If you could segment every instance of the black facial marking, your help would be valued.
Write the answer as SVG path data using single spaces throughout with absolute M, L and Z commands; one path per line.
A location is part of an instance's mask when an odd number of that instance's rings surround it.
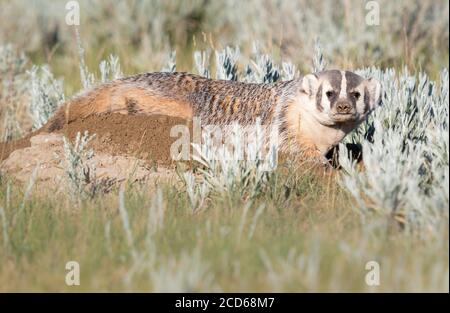
M 341 72 L 338 70 L 331 70 L 326 72 L 326 77 L 327 75 L 328 80 L 336 94 L 339 94 L 341 86 L 342 78 Z
M 345 74 L 347 86 L 347 91 L 346 89 L 347 94 L 348 94 L 359 85 L 362 83 L 363 79 L 362 77 L 358 75 L 348 71 L 346 71 Z
M 132 115 L 138 113 L 138 109 L 137 108 L 138 104 L 136 100 L 130 98 L 126 98 L 126 107 L 128 114 Z
M 356 107 L 356 103 L 357 99 L 351 94 L 356 87 L 362 83 L 363 79 L 363 78 L 358 75 L 348 71 L 345 72 L 346 84 L 347 84 L 346 89 L 347 97 L 354 107 Z
M 321 112 L 323 111 L 323 107 L 321 103 L 322 99 L 322 84 L 320 84 L 320 85 L 317 92 L 316 97 L 316 107 L 319 112 Z
M 364 113 L 367 113 L 369 111 L 370 107 L 370 96 L 369 91 L 367 87 L 365 87 L 364 90 Z
M 338 70 L 330 70 L 323 72 L 323 73 L 333 89 L 333 95 L 334 96 L 329 99 L 330 103 L 330 108 L 333 108 L 334 105 L 338 99 L 338 97 L 340 93 L 342 78 L 341 72 Z

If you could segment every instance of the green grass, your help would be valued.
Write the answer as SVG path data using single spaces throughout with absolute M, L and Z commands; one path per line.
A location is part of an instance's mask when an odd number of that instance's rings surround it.
M 384 106 L 371 115 L 384 125 L 373 145 L 363 140 L 365 128 L 351 136 L 356 143 L 366 142 L 365 158 L 366 172 L 354 171 L 345 184 L 319 170 L 279 168 L 254 198 L 239 184 L 227 193 L 210 192 L 200 210 L 193 213 L 183 181 L 177 180 L 159 184 L 125 184 L 125 208 L 129 219 L 131 238 L 127 237 L 126 220 L 119 209 L 119 190 L 78 201 L 71 194 L 58 193 L 35 186 L 27 196 L 26 187 L 12 182 L 0 174 L 0 291 L 421 291 L 449 292 L 448 194 L 443 193 L 448 181 L 448 140 L 448 80 L 443 92 L 411 89 L 408 83 L 396 85 L 395 81 L 408 82 L 412 77 L 400 74 L 405 66 L 413 76 L 427 75 L 435 86 L 448 64 L 448 1 L 380 1 L 380 26 L 368 26 L 363 22 L 367 12 L 360 0 L 341 2 L 303 0 L 293 1 L 264 0 L 232 1 L 131 1 L 81 1 L 81 24 L 79 28 L 87 68 L 99 78 L 99 62 L 113 54 L 118 56 L 123 74 L 162 70 L 170 51 L 176 51 L 177 71 L 198 72 L 193 59 L 193 51 L 205 51 L 212 56 L 206 65 L 214 78 L 217 67 L 214 55 L 228 45 L 240 47 L 241 56 L 236 65 L 242 80 L 245 68 L 267 52 L 280 69 L 282 62 L 292 62 L 301 74 L 310 73 L 316 52 L 324 55 L 328 68 L 355 69 L 374 66 L 373 71 L 365 70 L 366 75 L 380 77 L 387 93 Z M 81 90 L 80 61 L 74 27 L 64 24 L 65 1 L 34 0 L 0 1 L 0 48 L 11 42 L 12 58 L 0 59 L 0 126 L 2 138 L 17 138 L 27 133 L 33 124 L 29 113 L 28 71 L 34 65 L 48 64 L 55 78 L 63 78 L 66 100 Z M 82 285 L 70 287 L 65 284 L 66 263 L 73 260 L 80 263 Z M 380 266 L 380 285 L 372 288 L 365 283 L 367 261 L 377 261 Z M 411 153 L 398 148 L 395 140 L 399 135 L 412 139 L 410 146 L 418 149 Z M 392 221 L 397 211 L 408 213 L 406 223 L 399 226 Z M 162 193 L 163 219 L 158 214 L 156 191 L 159 187 Z M 431 168 L 423 173 L 430 151 L 434 156 Z M 434 177 L 426 188 L 421 187 L 423 177 Z M 323 51 L 313 51 L 316 38 L 320 40 Z M 253 53 L 253 42 L 261 43 L 261 52 Z M 47 99 L 48 86 L 44 85 L 40 98 Z M 21 52 L 27 56 L 27 62 L 22 64 Z M 438 113 L 429 115 L 429 105 Z M 417 151 L 425 152 L 424 162 Z M 397 70 L 392 78 L 389 67 Z M 417 113 L 413 105 L 422 108 Z
M 448 227 L 444 227 L 437 238 L 422 239 L 404 234 L 381 219 L 375 228 L 362 224 L 359 215 L 350 209 L 350 196 L 335 183 L 335 177 L 298 170 L 290 179 L 279 169 L 270 184 L 271 191 L 255 198 L 245 214 L 245 208 L 249 201 L 243 194 L 215 195 L 199 213 L 192 213 L 182 183 L 170 182 L 160 185 L 163 196 L 164 218 L 153 220 L 157 228 L 148 227 L 149 208 L 155 195 L 154 188 L 148 185 L 128 185 L 125 189 L 125 207 L 128 214 L 133 241 L 128 244 L 119 208 L 118 191 L 81 202 L 79 206 L 73 204 L 68 196 L 34 191 L 28 200 L 23 203 L 23 191 L 13 185 L 8 196 L 4 183 L 1 188 L 0 203 L 4 204 L 8 227 L 8 241 L 1 235 L 3 246 L 0 250 L 0 291 L 275 291 L 448 291 Z M 79 262 L 81 271 L 81 285 L 70 287 L 65 285 L 65 263 L 72 260 Z M 365 282 L 365 263 L 372 260 L 379 261 L 381 277 L 379 287 L 368 287 Z M 264 203 L 264 210 L 255 220 L 256 211 Z M 23 205 L 23 211 L 16 210 Z

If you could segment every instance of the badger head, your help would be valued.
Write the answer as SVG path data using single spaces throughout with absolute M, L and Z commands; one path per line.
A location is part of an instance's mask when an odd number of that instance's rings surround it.
M 308 101 L 304 101 L 305 109 L 313 115 L 321 124 L 329 126 L 350 125 L 356 125 L 365 120 L 366 116 L 380 103 L 380 84 L 377 80 L 372 78 L 366 79 L 356 74 L 349 71 L 331 70 L 306 75 L 302 78 L 301 89 L 302 96 L 307 97 Z

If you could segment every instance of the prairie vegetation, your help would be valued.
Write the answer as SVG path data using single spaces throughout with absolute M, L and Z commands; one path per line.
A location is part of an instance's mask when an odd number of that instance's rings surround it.
M 88 162 L 94 152 L 88 149 L 92 134 L 80 134 L 74 142 L 64 140 L 64 183 L 55 190 L 38 190 L 34 174 L 26 184 L 19 184 L 5 173 L 0 173 L 0 291 L 371 291 L 428 291 L 449 292 L 449 146 L 448 1 L 380 1 L 380 26 L 369 26 L 364 19 L 367 11 L 362 1 L 166 1 L 80 1 L 81 23 L 77 29 L 64 23 L 65 1 L 0 1 L 0 141 L 17 139 L 40 127 L 63 101 L 93 85 L 137 72 L 185 70 L 213 78 L 260 82 L 292 79 L 307 72 L 329 68 L 350 69 L 365 77 L 376 77 L 382 84 L 382 105 L 344 141 L 362 146 L 364 170 L 347 157 L 345 145 L 340 146 L 340 170 L 318 170 L 305 163 L 280 162 L 275 171 L 266 172 L 259 161 L 207 163 L 205 154 L 222 153 L 214 150 L 203 151 L 202 167 L 194 168 L 179 165 L 175 176 L 165 181 L 135 182 L 132 175 L 122 185 L 87 187 L 86 176 L 96 171 Z M 67 286 L 65 264 L 73 260 L 80 262 L 81 286 Z M 371 287 L 366 282 L 366 263 L 375 260 L 380 266 L 380 285 Z

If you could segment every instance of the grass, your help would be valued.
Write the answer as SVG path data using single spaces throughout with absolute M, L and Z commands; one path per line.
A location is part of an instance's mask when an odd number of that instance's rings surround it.
M 291 186 L 285 186 L 285 177 L 280 168 L 271 187 L 278 197 L 262 196 L 250 205 L 237 194 L 229 199 L 212 199 L 206 210 L 192 213 L 186 193 L 175 184 L 160 184 L 163 217 L 151 213 L 156 209 L 152 200 L 157 196 L 145 185 L 124 186 L 124 202 L 129 228 L 125 227 L 124 218 L 119 209 L 119 191 L 90 200 L 84 200 L 76 209 L 65 195 L 34 194 L 26 201 L 22 213 L 16 213 L 23 200 L 23 191 L 12 186 L 5 213 L 9 226 L 9 238 L 0 252 L 0 291 L 216 291 L 448 291 L 448 242 L 441 237 L 424 241 L 404 234 L 389 226 L 373 231 L 361 222 L 359 215 L 350 209 L 348 203 L 352 201 L 348 194 L 326 176 L 299 171 Z M 72 287 L 65 286 L 65 263 L 72 260 L 79 261 L 81 272 L 81 285 Z M 380 287 L 370 287 L 365 284 L 365 264 L 372 260 L 379 262 L 381 270 Z M 0 201 L 5 204 L 7 189 L 2 185 Z M 444 227 L 439 234 L 448 237 L 448 227 Z M 264 212 L 257 217 L 256 212 L 262 204 Z M 131 237 L 127 241 L 127 228 Z
M 355 68 L 372 64 L 377 66 L 401 68 L 406 65 L 414 70 L 425 70 L 435 79 L 442 66 L 448 66 L 448 2 L 444 0 L 435 1 L 431 0 L 424 1 L 414 0 L 399 1 L 379 0 L 380 12 L 380 25 L 370 26 L 365 24 L 366 11 L 364 2 L 357 0 L 340 2 L 303 0 L 289 1 L 264 0 L 238 1 L 219 1 L 197 0 L 193 1 L 139 0 L 101 2 L 80 0 L 81 17 L 80 34 L 86 48 L 87 65 L 92 69 L 112 53 L 119 56 L 125 73 L 133 73 L 161 69 L 168 53 L 174 49 L 177 53 L 177 65 L 180 70 L 190 70 L 193 66 L 192 54 L 194 50 L 214 49 L 219 50 L 228 45 L 239 45 L 244 55 L 250 55 L 254 41 L 259 41 L 271 56 L 279 60 L 289 59 L 297 65 L 301 71 L 310 70 L 314 49 L 314 42 L 319 36 L 331 67 Z M 66 1 L 32 0 L 17 0 L 13 2 L 1 0 L 0 20 L 4 21 L 0 31 L 0 43 L 13 43 L 19 51 L 25 51 L 33 64 L 51 63 L 56 76 L 65 78 L 66 94 L 71 95 L 80 88 L 80 80 L 72 74 L 78 72 L 79 63 L 74 28 L 66 25 L 64 18 Z
M 380 1 L 380 26 L 370 28 L 363 22 L 366 12 L 359 1 L 329 2 L 264 0 L 264 6 L 258 2 L 174 1 L 80 2 L 82 11 L 81 40 L 77 40 L 77 31 L 63 23 L 64 1 L 0 1 L 0 131 L 2 140 L 17 138 L 42 124 L 63 100 L 93 84 L 136 72 L 185 70 L 214 78 L 261 82 L 292 79 L 310 71 L 326 68 L 349 68 L 366 77 L 374 77 L 381 81 L 383 106 L 377 109 L 363 125 L 344 140 L 362 145 L 365 167 L 363 171 L 345 156 L 340 158 L 342 169 L 332 173 L 313 169 L 304 164 L 295 168 L 290 164 L 281 165 L 267 176 L 258 163 L 205 163 L 203 170 L 187 171 L 180 166 L 180 178 L 158 184 L 126 182 L 106 194 L 99 184 L 94 194 L 83 188 L 88 151 L 66 142 L 66 178 L 72 180 L 64 194 L 42 189 L 31 181 L 22 187 L 0 172 L 0 291 L 356 291 L 372 292 L 395 291 L 428 291 L 449 292 L 449 206 L 448 1 Z M 79 261 L 81 272 L 81 286 L 65 285 L 66 262 Z M 380 286 L 368 286 L 365 281 L 366 265 L 371 260 L 380 264 Z M 19 28 L 24 37 L 13 36 Z

